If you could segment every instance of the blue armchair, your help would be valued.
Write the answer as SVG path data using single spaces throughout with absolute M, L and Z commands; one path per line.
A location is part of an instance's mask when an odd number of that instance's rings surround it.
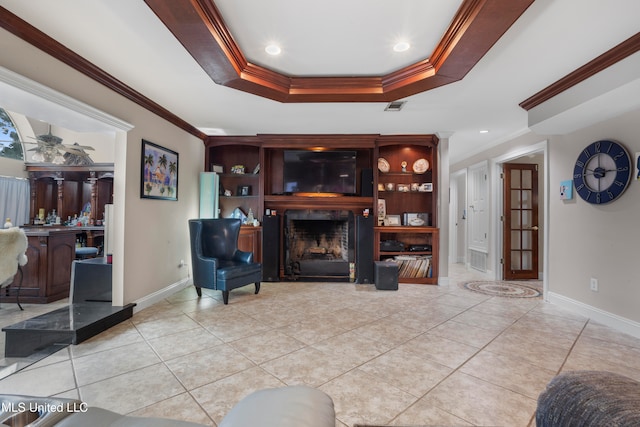
M 240 219 L 191 219 L 189 223 L 193 276 L 193 280 L 198 296 L 202 295 L 201 288 L 213 289 L 222 291 L 224 304 L 228 304 L 229 292 L 233 289 L 245 286 L 251 283 L 255 283 L 255 295 L 259 292 L 262 273 L 261 264 L 253 262 L 253 253 L 238 250 L 237 246 L 241 223 Z

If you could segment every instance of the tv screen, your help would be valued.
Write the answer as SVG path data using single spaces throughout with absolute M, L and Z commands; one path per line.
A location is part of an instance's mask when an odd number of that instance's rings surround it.
M 289 193 L 330 193 L 346 195 L 356 195 L 356 151 L 337 151 L 284 150 L 284 166 L 283 170 L 284 180 L 284 192 Z

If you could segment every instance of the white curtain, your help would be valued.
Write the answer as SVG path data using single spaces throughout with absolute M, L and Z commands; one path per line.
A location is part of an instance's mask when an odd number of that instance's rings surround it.
M 21 226 L 29 223 L 30 184 L 28 180 L 23 178 L 7 177 L 0 176 L 0 224 L 4 225 L 6 219 L 10 218 L 14 226 Z

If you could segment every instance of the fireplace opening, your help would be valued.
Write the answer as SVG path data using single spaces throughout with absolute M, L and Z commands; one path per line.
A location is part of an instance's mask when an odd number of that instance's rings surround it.
M 350 265 L 353 261 L 353 214 L 349 211 L 304 211 L 290 210 L 285 213 L 286 227 L 285 273 L 289 279 L 339 279 L 350 280 Z

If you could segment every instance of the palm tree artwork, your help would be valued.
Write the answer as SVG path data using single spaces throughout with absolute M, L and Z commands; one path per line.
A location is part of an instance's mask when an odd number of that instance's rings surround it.
M 154 158 L 152 154 L 149 154 L 144 156 L 145 179 L 145 190 L 147 194 L 148 195 L 149 195 L 152 189 L 151 178 L 151 170 L 154 164 Z
M 177 162 L 170 162 L 169 165 L 169 172 L 170 178 L 168 190 L 169 195 L 173 195 L 173 190 L 175 186 L 177 170 Z
M 172 151 L 156 145 L 147 141 L 143 141 L 143 183 L 141 193 L 141 197 L 177 200 L 178 153 Z

